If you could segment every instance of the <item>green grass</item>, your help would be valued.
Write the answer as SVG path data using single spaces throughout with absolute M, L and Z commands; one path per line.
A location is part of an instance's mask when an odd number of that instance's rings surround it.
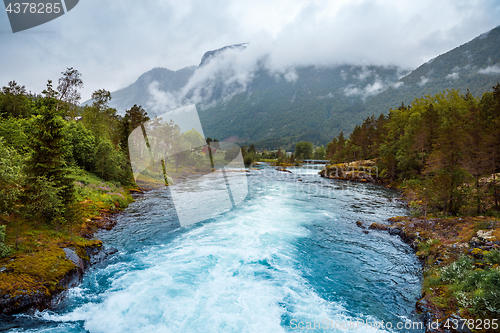
M 490 255 L 486 254 L 485 257 L 490 258 L 490 260 L 495 261 L 495 265 L 486 265 L 484 269 L 476 268 L 477 263 L 485 263 L 480 259 L 473 259 L 467 256 L 463 256 L 456 261 L 438 271 L 439 279 L 434 274 L 432 277 L 432 283 L 427 282 L 428 286 L 440 284 L 449 288 L 450 296 L 456 300 L 463 311 L 469 312 L 474 316 L 478 318 L 495 318 L 500 319 L 500 269 L 497 262 L 500 258 L 500 252 L 491 250 Z
M 40 292 L 48 295 L 59 290 L 58 282 L 76 267 L 71 261 L 66 258 L 63 248 L 72 247 L 83 259 L 85 255 L 85 248 L 92 246 L 101 246 L 102 242 L 95 239 L 87 239 L 80 236 L 80 232 L 90 227 L 95 229 L 91 219 L 98 216 L 102 212 L 117 211 L 126 207 L 133 199 L 125 188 L 116 183 L 104 181 L 92 174 L 81 170 L 75 170 L 74 174 L 75 182 L 75 194 L 77 203 L 71 207 L 71 218 L 61 224 L 53 224 L 27 220 L 23 219 L 19 216 L 1 216 L 4 222 L 5 236 L 4 242 L 9 251 L 8 256 L 0 259 L 0 267 L 6 267 L 0 280 L 0 297 L 7 298 L 35 292 Z
M 134 201 L 126 189 L 113 182 L 106 182 L 91 173 L 81 170 L 75 174 L 75 182 L 76 198 L 79 203 L 80 201 L 85 209 L 85 215 L 91 215 L 87 217 L 92 217 L 98 214 L 100 210 L 118 210 L 127 207 L 129 203 Z
M 429 239 L 429 240 L 420 243 L 419 242 L 417 255 L 424 258 L 426 257 L 441 244 L 440 240 L 436 239 Z

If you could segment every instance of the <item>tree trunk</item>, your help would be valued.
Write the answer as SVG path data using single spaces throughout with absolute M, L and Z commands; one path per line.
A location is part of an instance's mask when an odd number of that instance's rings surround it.
M 496 173 L 494 173 L 493 176 L 493 180 L 494 194 L 495 208 L 498 212 L 499 209 L 498 198 L 498 191 L 496 183 Z

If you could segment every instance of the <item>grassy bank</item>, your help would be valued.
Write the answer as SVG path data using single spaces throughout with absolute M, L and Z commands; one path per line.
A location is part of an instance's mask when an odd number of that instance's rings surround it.
M 444 328 L 452 324 L 452 320 L 459 318 L 468 320 L 469 327 L 478 332 L 497 332 L 491 325 L 493 319 L 500 320 L 500 220 L 490 217 L 460 217 L 438 218 L 406 217 L 392 217 L 387 224 L 371 224 L 369 229 L 385 230 L 398 235 L 416 250 L 416 254 L 421 260 L 423 264 L 423 281 L 422 298 L 417 305 L 432 320 L 438 320 Z M 484 325 L 488 320 L 490 330 Z
M 28 221 L 12 216 L 5 219 L 6 223 L 5 244 L 9 250 L 9 255 L 0 260 L 0 299 L 7 299 L 25 295 L 42 294 L 48 296 L 55 294 L 64 288 L 60 282 L 72 271 L 76 269 L 76 265 L 67 258 L 63 248 L 71 248 L 83 259 L 87 259 L 85 249 L 92 247 L 101 247 L 102 242 L 92 237 L 99 227 L 109 227 L 110 220 L 107 216 L 128 206 L 133 200 L 128 189 L 121 187 L 116 184 L 103 181 L 91 173 L 81 171 L 75 175 L 76 198 L 79 204 L 74 209 L 75 218 L 70 223 L 49 225 L 35 221 Z

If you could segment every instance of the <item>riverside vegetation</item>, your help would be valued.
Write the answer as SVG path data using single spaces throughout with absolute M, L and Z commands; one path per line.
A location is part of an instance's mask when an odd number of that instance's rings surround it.
M 77 269 L 77 265 L 67 257 L 65 250 L 70 249 L 79 255 L 81 260 L 88 260 L 89 249 L 101 248 L 101 241 L 92 238 L 98 227 L 109 227 L 109 221 L 105 216 L 124 208 L 133 200 L 129 192 L 135 188 L 127 154 L 127 138 L 132 129 L 148 119 L 145 111 L 136 105 L 126 112 L 124 117 L 117 115 L 116 110 L 109 108 L 110 93 L 105 90 L 96 91 L 92 96 L 93 104 L 82 108 L 77 105 L 80 98 L 79 91 L 83 84 L 80 72 L 69 67 L 59 80 L 56 89 L 49 80 L 46 89 L 40 94 L 28 93 L 24 87 L 11 80 L 0 92 L 0 313 L 20 310 L 35 305 L 29 302 L 31 296 L 44 297 L 50 301 L 50 296 L 56 294 L 64 288 L 63 280 Z M 45 305 L 35 302 L 37 307 Z
M 327 156 L 332 163 L 321 172 L 322 176 L 332 178 L 382 182 L 403 191 L 403 196 L 412 210 L 414 216 L 391 218 L 388 224 L 373 224 L 368 226 L 358 221 L 358 227 L 385 230 L 398 235 L 413 247 L 424 264 L 423 298 L 418 304 L 419 309 L 425 310 L 428 320 L 440 319 L 442 329 L 455 326 L 447 319 L 465 318 L 469 320 L 469 327 L 479 331 L 497 331 L 491 324 L 492 319 L 500 320 L 500 209 L 499 205 L 500 131 L 500 84 L 496 84 L 491 92 L 486 92 L 479 99 L 467 92 L 464 96 L 453 90 L 417 99 L 409 106 L 402 105 L 388 114 L 368 118 L 352 132 L 348 139 L 341 133 L 326 146 Z M 377 170 L 377 175 L 369 171 Z M 361 172 L 365 176 L 357 177 Z
M 206 172 L 208 155 L 200 153 L 207 142 L 218 148 L 218 140 L 204 137 L 194 129 L 182 133 L 178 125 L 157 117 L 150 121 L 145 110 L 140 106 L 134 105 L 121 116 L 109 105 L 111 93 L 103 89 L 92 93 L 92 103 L 83 107 L 77 106 L 80 99 L 79 89 L 83 86 L 80 72 L 69 67 L 62 75 L 55 90 L 50 79 L 41 94 L 28 93 L 24 87 L 11 80 L 0 92 L 0 221 L 0 314 L 18 312 L 31 307 L 45 308 L 50 302 L 52 297 L 73 283 L 67 282 L 76 274 L 81 274 L 99 253 L 102 243 L 93 236 L 99 228 L 111 229 L 115 224 L 109 215 L 126 207 L 133 199 L 130 192 L 141 192 L 136 187 L 150 188 L 171 183 L 192 173 Z M 158 166 L 152 166 L 143 172 L 135 183 L 130 162 L 128 140 L 133 130 L 142 124 L 163 140 L 150 140 L 154 152 L 167 150 L 166 142 L 174 143 L 186 150 L 165 159 L 163 167 L 166 172 L 159 172 Z M 237 156 L 239 150 L 213 156 L 212 163 L 219 163 Z
M 283 151 L 259 153 L 254 145 L 242 149 L 246 165 L 256 161 L 271 161 L 283 166 L 295 164 L 305 158 L 328 159 L 339 168 L 349 165 L 366 166 L 350 162 L 365 160 L 368 167 L 378 167 L 378 174 L 372 176 L 403 190 L 416 216 L 393 218 L 388 225 L 371 225 L 371 229 L 385 229 L 397 234 L 411 243 L 425 262 L 423 307 L 430 308 L 438 318 L 448 318 L 456 313 L 467 318 L 500 318 L 499 222 L 500 110 L 500 84 L 479 98 L 453 90 L 417 99 L 409 106 L 402 105 L 388 114 L 366 119 L 346 140 L 342 132 L 325 147 L 314 148 L 310 142 L 295 143 L 295 154 L 288 155 Z M 12 81 L 0 91 L 0 259 L 0 300 L 34 293 L 53 294 L 63 289 L 60 282 L 76 265 L 65 256 L 64 248 L 73 248 L 83 260 L 87 257 L 86 249 L 100 247 L 102 242 L 91 238 L 97 227 L 108 227 L 100 215 L 120 210 L 133 200 L 130 194 L 136 187 L 130 166 L 127 139 L 132 130 L 150 119 L 144 109 L 135 105 L 122 116 L 109 106 L 111 95 L 107 90 L 98 90 L 92 94 L 92 105 L 77 107 L 82 82 L 80 72 L 68 67 L 54 89 L 51 80 L 41 94 L 27 93 L 25 88 Z M 240 152 L 233 149 L 225 154 L 226 159 L 233 159 Z

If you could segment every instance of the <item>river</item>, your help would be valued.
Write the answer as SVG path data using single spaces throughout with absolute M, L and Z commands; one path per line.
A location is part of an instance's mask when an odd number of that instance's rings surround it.
M 317 168 L 290 168 L 292 174 L 276 171 L 270 166 L 246 173 L 249 187 L 248 196 L 240 205 L 222 214 L 186 227 L 180 227 L 168 188 L 150 191 L 141 196 L 117 217 L 118 223 L 114 230 L 99 233 L 105 245 L 117 248 L 120 252 L 88 271 L 79 287 L 72 289 L 56 308 L 31 315 L 18 315 L 12 319 L 20 328 L 11 328 L 9 332 L 292 332 L 310 325 L 321 325 L 306 332 L 329 332 L 346 331 L 361 332 L 410 331 L 397 329 L 397 323 L 418 322 L 420 318 L 413 312 L 422 287 L 421 267 L 412 250 L 397 237 L 376 231 L 365 232 L 356 225 L 356 221 L 384 223 L 391 216 L 408 214 L 406 208 L 396 200 L 398 193 L 376 185 L 330 180 L 319 177 Z M 184 181 L 176 186 L 189 186 L 189 181 Z M 394 327 L 379 326 L 382 321 Z M 228 177 L 236 177 L 238 173 L 228 173 Z M 202 181 L 210 181 L 209 175 Z M 193 201 L 192 205 L 204 205 Z

